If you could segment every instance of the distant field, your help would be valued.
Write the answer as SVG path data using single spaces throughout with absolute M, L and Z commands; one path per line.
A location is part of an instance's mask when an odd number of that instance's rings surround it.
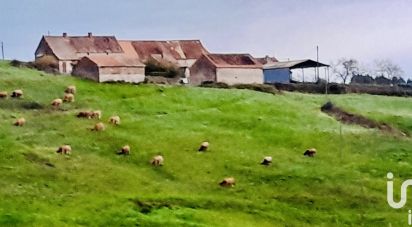
M 396 198 L 399 194 L 400 179 L 412 178 L 412 140 L 408 137 L 402 138 L 358 126 L 343 125 L 319 110 L 320 106 L 329 100 L 346 109 L 392 125 L 412 134 L 412 99 L 408 98 L 361 95 L 330 96 L 289 93 L 275 95 L 245 90 L 233 90 L 171 86 L 108 84 L 99 84 L 66 76 L 55 76 L 32 70 L 9 67 L 6 62 L 0 62 L 0 91 L 21 88 L 25 93 L 22 100 L 0 100 L 0 226 L 71 226 L 75 225 L 96 226 L 313 226 L 404 226 L 407 222 L 407 207 L 396 211 L 386 204 L 386 172 L 391 171 L 395 174 Z M 102 109 L 104 123 L 112 115 L 119 114 L 123 123 L 117 127 L 108 125 L 105 132 L 93 132 L 89 130 L 98 120 L 77 119 L 75 115 L 79 110 Z M 77 85 L 76 103 L 64 104 L 61 111 L 54 111 L 49 104 L 54 98 L 61 97 L 66 85 Z M 226 176 L 234 176 L 238 182 L 234 188 L 221 188 L 217 183 Z M 165 165 L 156 169 L 149 164 L 150 158 L 159 153 L 165 156 Z M 70 144 L 74 150 L 70 156 L 55 154 L 57 147 L 63 144 Z M 131 156 L 119 156 L 114 153 L 126 143 L 132 147 Z M 204 139 L 210 142 L 210 152 L 198 153 L 197 148 Z M 303 157 L 303 151 L 314 146 L 319 151 L 315 158 Z M 273 165 L 266 167 L 258 164 L 267 154 L 274 157 Z M 27 124 L 20 128 L 12 125 L 16 117 L 26 117 Z

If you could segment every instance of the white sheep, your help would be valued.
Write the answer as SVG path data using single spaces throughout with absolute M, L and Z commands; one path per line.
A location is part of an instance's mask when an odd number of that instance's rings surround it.
M 163 156 L 159 155 L 157 155 L 153 157 L 151 161 L 151 164 L 154 166 L 162 166 L 164 162 L 164 160 Z

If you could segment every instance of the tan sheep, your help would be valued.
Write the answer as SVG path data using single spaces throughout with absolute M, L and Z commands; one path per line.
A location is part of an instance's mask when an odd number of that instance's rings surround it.
M 58 153 L 65 154 L 70 154 L 72 150 L 71 146 L 69 145 L 63 145 L 61 146 L 60 146 L 56 152 Z
M 130 153 L 130 146 L 129 145 L 125 145 L 125 147 L 124 145 L 118 153 L 119 154 L 129 155 Z
M 101 119 L 102 114 L 100 110 L 96 110 L 98 111 L 93 111 L 92 114 L 92 118 L 97 119 Z
M 62 99 L 58 98 L 59 99 L 54 99 L 51 103 L 52 106 L 56 108 L 58 108 L 62 103 L 63 102 Z
M 234 178 L 232 177 L 226 177 L 228 178 L 224 178 L 223 181 L 220 182 L 219 185 L 225 187 L 233 187 L 236 183 Z
M 199 147 L 198 151 L 206 151 L 207 150 L 209 146 L 209 142 L 205 141 L 203 143 L 202 141 L 200 148 Z
M 16 126 L 20 126 L 20 127 L 24 125 L 26 122 L 25 118 L 20 118 L 16 120 L 14 124 Z
M 68 86 L 65 90 L 65 93 L 75 94 L 76 92 L 76 87 L 73 85 Z
M 118 116 L 113 116 L 109 118 L 109 123 L 116 125 L 119 125 L 120 123 L 120 117 Z
M 11 95 L 12 98 L 19 98 L 23 96 L 23 91 L 20 89 L 16 90 L 14 90 Z
M 104 131 L 105 129 L 105 125 L 101 122 L 98 123 L 97 122 L 92 130 L 95 131 Z
M 271 156 L 268 156 L 264 157 L 264 158 L 261 163 L 263 165 L 270 165 L 272 162 L 272 157 Z
M 311 149 L 307 149 L 304 153 L 304 156 L 313 157 L 314 157 L 317 151 L 315 148 L 309 148 Z
M 70 93 L 66 93 L 64 96 L 63 101 L 66 102 L 74 102 L 75 100 L 74 95 Z
M 0 98 L 7 98 L 8 94 L 6 91 L 0 91 Z
M 154 166 L 162 166 L 164 162 L 164 160 L 163 156 L 159 155 L 157 155 L 153 157 L 151 161 L 151 164 Z

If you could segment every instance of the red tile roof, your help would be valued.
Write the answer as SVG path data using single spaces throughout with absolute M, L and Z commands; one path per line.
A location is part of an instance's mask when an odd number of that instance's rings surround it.
M 77 53 L 121 53 L 123 52 L 119 44 L 114 36 L 65 36 L 67 37 L 59 36 L 43 36 L 44 39 L 50 47 L 53 52 L 59 59 L 70 60 L 78 58 Z
M 141 60 L 146 60 L 152 57 L 158 56 L 162 58 L 170 61 L 190 59 L 196 59 L 200 58 L 203 54 L 207 54 L 208 52 L 203 46 L 199 40 L 177 40 L 173 41 L 131 41 L 133 46 L 135 49 Z
M 262 68 L 262 64 L 257 61 L 249 54 L 206 54 L 205 57 L 217 67 L 220 68 Z

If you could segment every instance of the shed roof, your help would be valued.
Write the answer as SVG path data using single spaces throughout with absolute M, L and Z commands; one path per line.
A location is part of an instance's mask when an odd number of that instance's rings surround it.
M 77 59 L 77 53 L 123 53 L 122 49 L 114 36 L 65 36 L 43 36 L 44 41 L 47 43 L 55 55 L 60 59 L 68 60 Z
M 265 69 L 272 69 L 287 68 L 291 69 L 300 68 L 304 68 L 321 67 L 330 66 L 310 59 L 305 59 L 303 60 L 297 60 L 289 61 L 275 62 L 267 64 L 262 67 Z
M 216 67 L 221 68 L 262 68 L 262 64 L 260 63 L 249 54 L 205 54 L 204 56 L 212 62 Z
M 84 57 L 79 61 L 81 61 L 85 59 L 87 59 L 93 62 L 99 67 L 144 67 L 145 65 L 136 58 L 131 58 L 122 54 L 113 54 L 109 55 L 92 55 Z

